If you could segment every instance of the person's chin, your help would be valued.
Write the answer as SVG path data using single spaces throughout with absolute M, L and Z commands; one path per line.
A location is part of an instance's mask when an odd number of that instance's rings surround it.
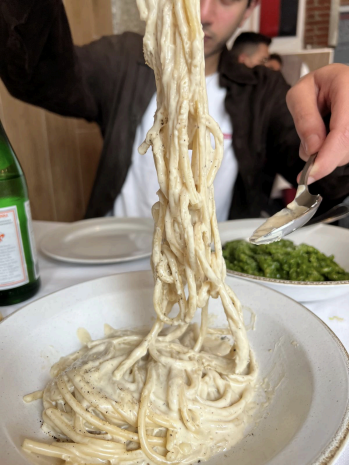
M 213 39 L 208 39 L 208 41 L 205 40 L 204 49 L 205 58 L 207 58 L 214 54 L 215 52 L 215 45 L 212 40 Z

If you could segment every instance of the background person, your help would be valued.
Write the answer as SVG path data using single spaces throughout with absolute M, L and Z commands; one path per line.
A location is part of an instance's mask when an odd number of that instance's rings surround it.
M 265 62 L 265 66 L 275 71 L 281 71 L 283 63 L 282 57 L 279 54 L 275 53 L 271 53 L 266 63 Z
M 242 32 L 235 40 L 232 47 L 231 52 L 238 63 L 241 63 L 250 68 L 260 65 L 266 65 L 269 60 L 269 47 L 271 43 L 271 38 L 261 34 L 253 32 Z

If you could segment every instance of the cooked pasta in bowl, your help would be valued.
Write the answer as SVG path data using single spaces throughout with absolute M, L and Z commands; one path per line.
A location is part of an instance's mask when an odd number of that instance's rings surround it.
M 232 421 L 222 415 L 217 423 L 216 412 L 239 405 L 234 397 L 248 380 L 234 375 L 219 375 L 219 365 L 206 369 L 204 378 L 189 369 L 183 382 L 178 379 L 182 369 L 169 364 L 172 374 L 156 377 L 148 399 L 140 392 L 146 380 L 146 362 L 152 358 L 149 354 L 120 379 L 109 376 L 119 365 L 118 355 L 144 340 L 154 323 L 153 296 L 153 276 L 151 272 L 136 272 L 105 277 L 68 288 L 34 302 L 0 323 L 0 373 L 1 385 L 0 410 L 0 462 L 9 465 L 62 465 L 61 456 L 68 457 L 74 451 L 81 455 L 70 462 L 81 464 L 84 454 L 89 454 L 88 464 L 93 463 L 92 453 L 100 453 L 98 464 L 111 465 L 107 455 L 113 452 L 114 464 L 130 464 L 119 460 L 122 455 L 136 456 L 139 465 L 153 464 L 139 444 L 141 430 L 130 424 L 141 423 L 136 411 L 146 405 L 146 441 L 155 452 L 163 455 L 163 446 L 189 454 L 196 450 L 205 460 L 211 439 L 209 433 L 202 448 L 198 440 L 190 441 L 195 434 L 184 421 L 182 413 L 189 412 L 192 422 L 200 418 L 200 403 L 204 408 L 201 413 L 202 427 L 197 438 L 207 435 L 206 425 L 211 423 L 215 429 L 219 424 L 228 432 L 225 444 L 223 430 L 209 429 L 219 439 L 215 445 L 224 449 L 206 462 L 210 465 L 260 465 L 262 459 L 265 465 L 294 465 L 300 463 L 328 465 L 345 440 L 349 425 L 349 389 L 348 356 L 338 340 L 327 326 L 311 312 L 293 300 L 266 287 L 233 277 L 227 277 L 227 284 L 233 288 L 243 303 L 242 311 L 249 341 L 258 366 L 258 373 L 250 406 Z M 187 350 L 197 339 L 201 322 L 199 311 L 193 319 L 195 337 L 181 337 L 183 362 L 189 354 L 194 360 L 229 360 L 228 354 L 233 343 L 219 299 L 212 299 L 208 324 L 210 331 L 201 351 L 196 355 Z M 170 345 L 159 338 L 155 346 L 161 357 Z M 22 448 L 24 437 L 29 450 L 32 445 L 48 455 L 39 455 L 37 451 L 25 452 Z M 75 429 L 79 443 L 63 437 Z M 184 404 L 180 399 L 182 389 L 186 394 Z M 160 423 L 155 431 L 153 421 Z M 322 426 L 326 417 L 326 429 Z

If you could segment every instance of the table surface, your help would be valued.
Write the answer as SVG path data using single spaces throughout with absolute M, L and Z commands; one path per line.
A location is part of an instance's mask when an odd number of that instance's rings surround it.
M 150 270 L 150 258 L 116 264 L 87 266 L 72 264 L 56 261 L 45 256 L 40 250 L 40 243 L 43 236 L 48 232 L 64 224 L 65 223 L 34 221 L 34 232 L 35 238 L 38 248 L 40 273 L 42 282 L 40 290 L 32 299 L 20 304 L 10 306 L 0 307 L 0 316 L 4 318 L 8 317 L 17 310 L 31 302 L 51 293 L 70 286 L 101 277 L 121 273 L 144 270 Z M 307 304 L 307 307 L 325 322 L 339 338 L 349 353 L 349 293 L 335 299 Z M 336 461 L 336 465 L 349 465 L 349 445 L 348 443 Z

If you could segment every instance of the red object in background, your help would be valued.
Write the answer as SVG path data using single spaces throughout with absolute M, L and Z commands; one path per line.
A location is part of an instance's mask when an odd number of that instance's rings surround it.
M 277 37 L 279 34 L 280 12 L 280 0 L 261 0 L 260 19 L 260 33 L 265 35 L 269 37 Z
M 283 200 L 283 201 L 285 205 L 286 206 L 293 201 L 296 195 L 297 188 L 288 188 L 282 190 Z

